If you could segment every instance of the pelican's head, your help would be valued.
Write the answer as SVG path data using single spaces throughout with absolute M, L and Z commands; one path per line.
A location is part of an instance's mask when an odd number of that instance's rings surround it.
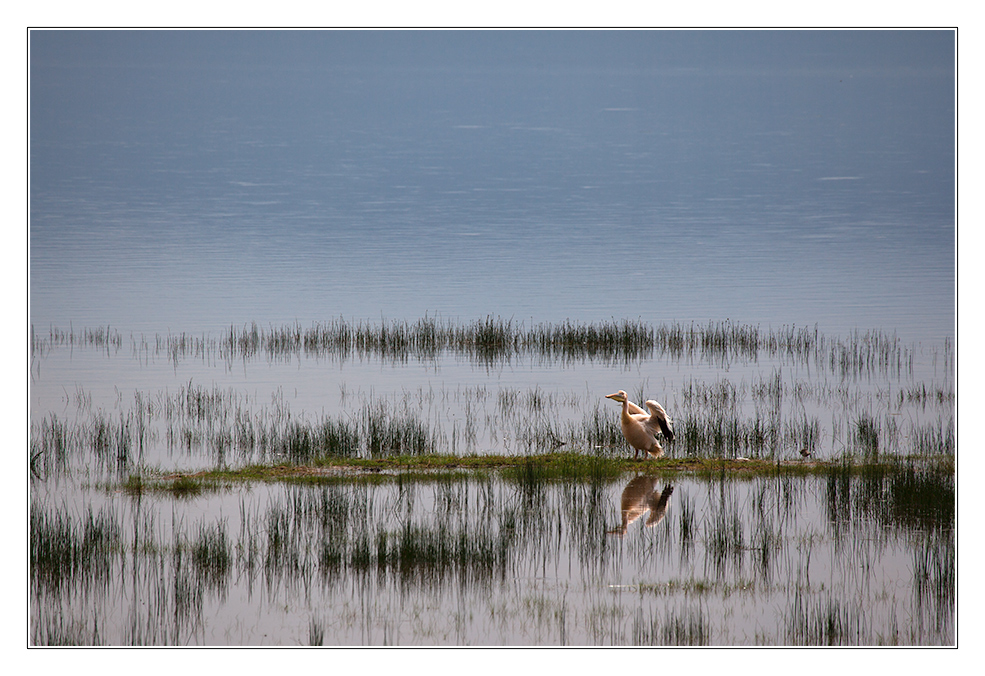
M 627 401 L 628 397 L 626 391 L 621 390 L 613 394 L 605 395 L 606 397 L 618 402 L 623 403 Z

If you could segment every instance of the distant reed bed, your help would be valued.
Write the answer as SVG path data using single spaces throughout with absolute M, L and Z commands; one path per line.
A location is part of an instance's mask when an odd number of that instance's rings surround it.
M 190 359 L 232 362 L 257 359 L 282 360 L 304 356 L 344 361 L 374 359 L 396 362 L 415 360 L 431 363 L 447 355 L 465 359 L 480 365 L 492 366 L 530 358 L 552 363 L 584 361 L 627 364 L 657 357 L 722 364 L 751 363 L 767 358 L 809 365 L 845 378 L 872 375 L 896 377 L 912 374 L 916 349 L 903 343 L 895 334 L 877 330 L 855 331 L 844 337 L 826 337 L 816 326 L 768 328 L 725 321 L 663 323 L 658 325 L 629 319 L 584 323 L 570 321 L 532 324 L 491 316 L 463 323 L 426 316 L 415 321 L 397 320 L 370 322 L 333 319 L 304 327 L 299 324 L 263 327 L 253 323 L 214 334 L 169 333 L 152 337 L 130 334 L 127 339 L 119 330 L 108 327 L 63 330 L 52 326 L 45 335 L 32 328 L 32 358 L 39 359 L 55 347 L 89 348 L 119 353 L 127 342 L 137 358 L 165 357 L 176 363 Z M 953 352 L 948 341 L 944 343 L 942 356 L 944 369 L 953 368 Z

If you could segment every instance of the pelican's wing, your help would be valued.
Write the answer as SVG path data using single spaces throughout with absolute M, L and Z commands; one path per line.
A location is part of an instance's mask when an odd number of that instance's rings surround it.
M 646 522 L 646 527 L 651 527 L 659 523 L 666 515 L 669 505 L 671 495 L 674 489 L 672 485 L 665 487 L 662 493 L 658 495 L 655 491 L 649 496 L 648 503 L 650 510 L 650 514 Z
M 673 441 L 674 437 L 673 429 L 671 428 L 669 419 L 663 407 L 657 402 L 653 400 L 647 400 L 646 405 L 650 411 L 650 415 L 646 424 L 655 432 L 660 431 L 668 441 Z
M 631 401 L 627 401 L 628 410 L 631 416 L 642 415 L 647 417 L 651 415 Z

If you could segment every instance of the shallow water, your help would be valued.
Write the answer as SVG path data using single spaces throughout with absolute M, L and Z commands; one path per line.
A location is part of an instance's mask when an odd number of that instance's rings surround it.
M 115 341 L 63 342 L 48 340 L 36 349 L 32 395 L 32 525 L 31 640 L 37 644 L 376 645 L 952 645 L 955 640 L 955 398 L 949 347 L 916 351 L 889 340 L 895 359 L 851 362 L 767 353 L 724 360 L 714 350 L 614 360 L 563 360 L 518 352 L 480 363 L 444 351 L 421 363 L 368 355 L 348 361 L 333 353 L 240 355 L 230 362 L 206 350 L 189 359 L 112 347 Z M 647 475 L 645 470 L 613 480 L 549 481 L 532 469 L 473 475 L 324 477 L 312 484 L 170 484 L 171 490 L 134 489 L 133 479 L 165 472 L 277 462 L 313 463 L 326 456 L 382 457 L 399 453 L 495 453 L 534 455 L 560 449 L 615 458 L 629 455 L 618 427 L 618 407 L 601 395 L 618 387 L 640 389 L 637 401 L 658 391 L 674 418 L 675 442 L 664 444 L 669 457 L 756 457 L 796 464 L 802 446 L 834 465 L 818 475 L 793 474 L 742 480 L 726 475 Z M 837 355 L 865 340 L 824 340 Z M 350 446 L 328 446 L 326 429 L 354 439 Z M 885 463 L 863 474 L 851 470 L 859 461 Z M 645 373 L 664 373 L 657 388 Z
M 529 479 L 467 478 L 336 480 L 320 485 L 267 485 L 226 488 L 183 497 L 83 489 L 40 500 L 32 515 L 32 528 L 62 519 L 63 529 L 89 544 L 95 555 L 71 568 L 64 560 L 33 567 L 31 636 L 38 643 L 294 645 L 798 645 L 952 644 L 954 640 L 953 485 L 949 474 L 922 473 L 860 477 L 732 479 L 665 478 L 628 475 L 616 481 L 547 483 Z M 673 486 L 659 516 L 621 517 L 624 499 L 642 480 L 659 494 Z M 84 528 L 89 513 L 100 527 Z

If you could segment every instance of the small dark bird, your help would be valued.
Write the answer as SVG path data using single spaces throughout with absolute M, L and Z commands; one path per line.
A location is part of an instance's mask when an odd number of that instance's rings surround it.
M 800 449 L 800 453 L 803 458 L 806 458 L 811 457 L 811 452 L 806 448 Z

